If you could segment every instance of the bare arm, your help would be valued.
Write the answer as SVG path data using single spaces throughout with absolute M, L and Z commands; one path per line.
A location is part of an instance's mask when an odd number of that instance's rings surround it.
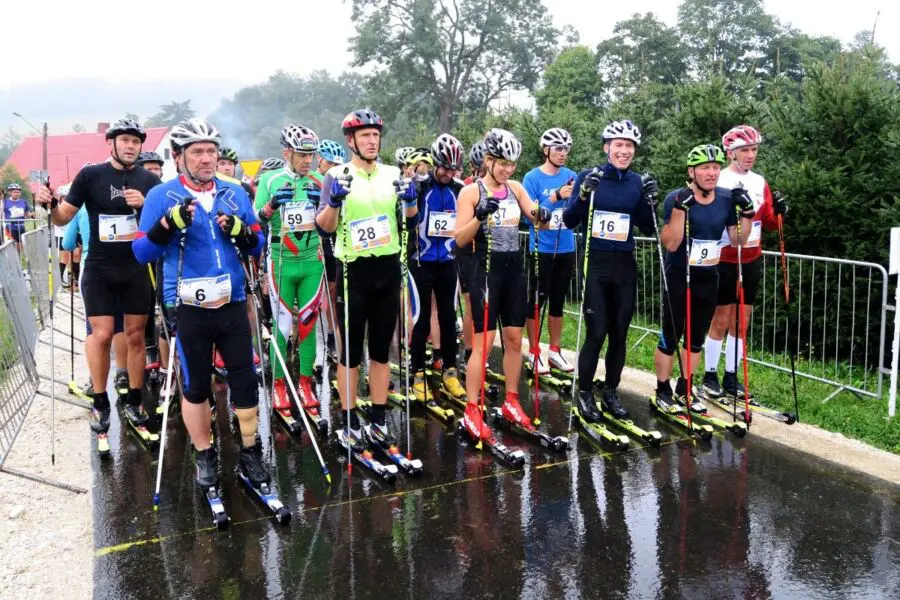
M 481 226 L 481 222 L 475 218 L 475 203 L 478 199 L 478 193 L 477 186 L 473 184 L 462 189 L 457 200 L 457 219 L 456 228 L 454 236 L 457 246 L 461 247 L 471 243 Z
M 661 241 L 666 250 L 670 252 L 675 252 L 682 243 L 684 238 L 685 221 L 686 211 L 678 209 L 673 209 L 668 222 L 663 227 L 660 235 Z

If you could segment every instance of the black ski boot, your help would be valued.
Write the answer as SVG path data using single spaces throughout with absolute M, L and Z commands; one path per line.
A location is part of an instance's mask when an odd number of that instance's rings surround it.
M 656 403 L 661 410 L 669 412 L 676 412 L 678 409 L 674 402 L 673 393 L 669 381 L 659 382 L 655 393 Z
M 218 488 L 219 481 L 218 468 L 218 457 L 215 447 L 212 446 L 204 450 L 197 451 L 195 459 L 196 465 L 195 484 L 205 491 L 212 487 Z
M 736 373 L 731 373 L 726 371 L 722 380 L 722 386 L 724 390 L 724 393 L 734 399 L 744 401 L 745 391 L 743 384 L 738 381 Z M 752 400 L 752 393 L 750 397 Z
M 110 406 L 107 404 L 105 408 L 98 408 L 95 406 L 90 409 L 89 421 L 91 430 L 97 433 L 105 433 L 108 431 L 110 424 Z
M 674 396 L 675 401 L 676 401 L 683 406 L 686 406 L 687 383 L 685 379 L 680 377 L 677 381 Z M 697 399 L 696 388 L 691 381 L 691 402 L 690 411 L 697 413 L 702 413 L 706 411 L 705 406 Z
M 602 413 L 598 409 L 596 401 L 592 391 L 579 390 L 576 401 L 578 409 L 584 420 L 593 423 L 602 421 Z
M 711 398 L 721 398 L 724 393 L 722 388 L 719 383 L 718 377 L 716 371 L 706 371 L 703 376 L 702 387 L 705 395 Z
M 145 426 L 150 418 L 143 405 L 139 393 L 137 394 L 129 394 L 128 400 L 124 406 L 124 410 L 126 417 L 136 427 Z
M 261 445 L 259 441 L 252 446 L 240 448 L 240 469 L 254 487 L 258 489 L 262 486 L 270 483 L 271 479 L 267 470 L 263 462 Z
M 617 419 L 625 419 L 629 417 L 629 412 L 622 404 L 618 396 L 616 389 L 612 389 L 605 387 L 602 394 L 602 406 L 603 410 L 610 413 Z
M 114 378 L 114 386 L 118 394 L 121 396 L 127 395 L 129 388 L 129 379 L 127 371 L 123 370 L 117 372 Z

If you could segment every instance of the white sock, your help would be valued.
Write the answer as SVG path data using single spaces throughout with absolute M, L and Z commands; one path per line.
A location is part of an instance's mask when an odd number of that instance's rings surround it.
M 730 373 L 736 373 L 736 364 L 741 362 L 743 354 L 743 344 L 738 342 L 738 340 L 733 336 L 729 334 L 726 341 L 726 371 Z M 735 349 L 737 345 L 737 362 L 735 359 Z
M 722 345 L 722 340 L 715 340 L 708 336 L 707 335 L 705 342 L 705 353 L 704 358 L 705 370 L 708 372 L 712 371 L 713 372 L 717 371 Z

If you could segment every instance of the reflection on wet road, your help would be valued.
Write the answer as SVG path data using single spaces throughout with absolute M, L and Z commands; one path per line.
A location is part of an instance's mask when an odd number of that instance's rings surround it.
M 273 422 L 272 437 L 274 485 L 294 515 L 290 525 L 281 528 L 237 483 L 235 439 L 222 409 L 218 417 L 225 503 L 233 522 L 225 533 L 213 529 L 206 502 L 193 486 L 193 462 L 180 419 L 170 421 L 159 513 L 151 509 L 156 460 L 113 420 L 113 460 L 95 462 L 94 500 L 95 596 L 105 598 L 900 598 L 900 490 L 750 435 L 741 441 L 718 433 L 710 443 L 694 443 L 648 414 L 646 398 L 624 397 L 638 424 L 659 429 L 666 439 L 660 449 L 644 449 L 633 439 L 629 452 L 612 454 L 594 446 L 586 436 L 571 431 L 572 451 L 558 455 L 504 432 L 502 440 L 527 452 L 525 467 L 513 470 L 459 443 L 451 430 L 414 409 L 412 423 L 413 451 L 426 467 L 423 477 L 384 485 L 356 466 L 348 479 L 341 449 L 330 443 L 323 448 L 334 482 L 327 488 L 306 434 L 292 438 Z M 553 434 L 565 434 L 568 402 L 549 394 L 542 399 L 543 420 Z M 406 417 L 396 408 L 390 416 L 405 436 Z M 220 407 L 228 392 L 220 386 Z M 328 385 L 319 394 L 326 405 Z

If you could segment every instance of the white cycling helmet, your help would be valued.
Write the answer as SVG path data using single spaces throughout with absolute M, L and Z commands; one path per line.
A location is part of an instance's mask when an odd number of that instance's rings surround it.
M 484 142 L 486 154 L 495 158 L 504 159 L 513 162 L 517 162 L 522 153 L 522 143 L 509 131 L 497 128 L 492 128 L 485 137 Z
M 169 134 L 171 147 L 174 153 L 179 153 L 189 145 L 200 142 L 213 142 L 217 147 L 221 145 L 221 136 L 217 128 L 212 125 L 204 119 L 196 118 L 191 118 L 180 122 L 171 129 Z
M 540 147 L 543 151 L 544 148 L 556 146 L 564 146 L 569 149 L 571 149 L 573 142 L 572 138 L 568 131 L 561 128 L 552 128 L 545 131 L 540 138 Z
M 639 128 L 629 120 L 623 120 L 619 121 L 615 121 L 606 126 L 602 135 L 604 142 L 616 139 L 622 139 L 631 140 L 636 145 L 640 145 L 641 139 L 641 133 Z

